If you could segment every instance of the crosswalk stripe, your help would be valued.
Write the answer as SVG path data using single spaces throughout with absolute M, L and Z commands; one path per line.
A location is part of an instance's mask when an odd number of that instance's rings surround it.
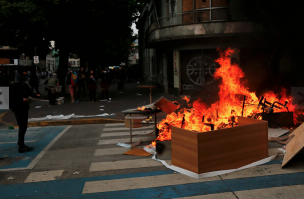
M 113 123 L 111 124 L 105 124 L 105 127 L 112 127 L 115 126 L 113 127 L 120 126 L 125 126 L 125 123 Z
M 146 159 L 128 160 L 119 161 L 107 162 L 100 162 L 92 163 L 89 170 L 90 172 L 97 171 L 98 171 L 117 170 L 122 169 L 139 168 L 157 166 L 163 166 L 162 163 L 159 162 L 151 159 L 152 158 L 148 158 Z
M 129 128 L 123 127 L 120 127 L 116 128 L 104 128 L 103 131 L 124 131 L 122 130 L 126 131 L 128 131 L 131 129 Z M 156 127 L 152 126 L 143 126 L 145 127 L 136 128 L 132 128 L 132 130 L 136 130 L 149 129 L 153 129 Z
M 269 188 L 261 189 L 250 190 L 240 191 L 236 191 L 235 194 L 239 199 L 246 199 L 250 198 L 251 199 L 270 198 L 304 198 L 304 185 L 294 185 L 292 186 L 286 186 Z
M 62 175 L 64 170 L 55 170 L 51 171 L 35 172 L 30 173 L 29 176 L 25 179 L 24 183 L 38 182 L 47 181 L 55 180 L 59 179 Z
M 177 185 L 193 183 L 212 181 L 216 181 L 221 179 L 218 176 L 209 178 L 202 179 L 198 180 L 198 179 L 191 178 L 182 174 L 169 174 L 167 175 L 153 176 L 133 178 L 131 180 L 129 179 L 106 180 L 102 181 L 98 181 L 86 182 L 82 194 L 91 193 L 106 192 L 113 191 L 126 190 L 135 189 L 139 189 L 153 187 L 160 187 L 164 186 Z
M 188 197 L 182 197 L 178 199 L 203 199 L 201 198 L 206 199 L 236 199 L 236 197 L 233 193 L 229 192 L 225 192 L 223 193 L 212 194 L 204 195 L 200 195 Z
M 98 145 L 112 144 L 123 143 L 130 143 L 130 138 L 122 138 L 120 139 L 115 139 L 103 140 L 99 140 Z M 155 137 L 151 136 L 147 137 L 141 138 L 138 137 L 136 138 L 132 138 L 132 143 L 135 143 L 141 140 L 142 141 L 151 141 L 155 140 Z
M 107 133 L 102 133 L 100 137 L 104 137 L 117 136 L 121 136 L 130 135 L 130 131 L 125 131 L 127 132 L 117 132 L 113 133 L 115 132 Z M 132 135 L 143 135 L 148 134 L 154 131 L 155 130 L 142 130 L 140 131 L 132 131 Z
M 287 174 L 291 173 L 304 172 L 304 165 L 302 164 L 293 165 L 293 167 L 281 169 L 281 164 L 274 164 L 272 165 L 265 165 L 257 166 L 242 170 L 235 172 L 229 173 L 221 176 L 224 180 L 231 179 L 241 178 L 252 177 L 265 176 L 270 175 Z
M 109 155 L 113 155 L 122 154 L 129 150 L 130 150 L 130 149 L 122 147 L 118 147 L 120 148 L 112 148 L 100 149 L 96 149 L 94 155 L 95 156 Z

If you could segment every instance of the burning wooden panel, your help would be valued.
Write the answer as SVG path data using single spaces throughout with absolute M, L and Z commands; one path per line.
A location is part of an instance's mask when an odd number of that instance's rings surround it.
M 267 121 L 258 120 L 242 117 L 238 117 L 239 125 L 236 127 L 205 132 L 201 132 L 191 131 L 175 127 L 172 127 L 172 138 L 171 142 L 172 148 L 172 165 L 194 172 L 198 174 L 208 172 L 222 170 L 235 169 L 265 158 L 268 157 L 268 126 Z

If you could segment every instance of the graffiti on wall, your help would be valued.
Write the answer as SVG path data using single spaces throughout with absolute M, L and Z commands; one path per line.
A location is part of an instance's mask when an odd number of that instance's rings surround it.
M 213 82 L 214 80 L 213 76 L 216 68 L 216 65 L 214 61 L 210 57 L 206 56 L 199 56 L 192 59 L 191 59 L 187 65 L 186 72 L 187 70 L 187 75 L 189 79 L 194 84 L 192 88 L 202 88 L 202 86 L 205 86 Z

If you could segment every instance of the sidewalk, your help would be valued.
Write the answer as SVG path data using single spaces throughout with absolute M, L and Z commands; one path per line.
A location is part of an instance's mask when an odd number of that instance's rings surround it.
M 106 101 L 101 101 L 101 89 L 102 88 L 98 87 L 97 92 L 97 102 L 85 101 L 81 98 L 79 102 L 74 104 L 70 104 L 70 98 L 65 98 L 64 104 L 60 105 L 55 105 L 49 106 L 47 102 L 34 101 L 34 100 L 30 103 L 29 118 L 37 118 L 44 117 L 48 115 L 69 115 L 74 113 L 76 115 L 96 115 L 106 113 L 110 114 L 114 113 L 117 115 L 114 117 L 102 117 L 108 119 L 124 120 L 124 116 L 121 112 L 124 110 L 134 108 L 141 106 L 146 105 L 150 103 L 150 90 L 146 88 L 142 88 L 136 87 L 140 85 L 145 85 L 144 83 L 140 84 L 132 83 L 125 83 L 125 90 L 117 90 L 117 85 L 113 84 L 110 86 L 109 93 L 109 97 L 112 100 Z M 177 100 L 181 98 L 172 95 L 163 93 L 159 93 L 157 88 L 152 89 L 152 101 L 155 101 L 162 96 L 163 96 L 170 100 Z M 16 124 L 16 121 L 13 112 L 9 111 L 2 118 L 2 123 Z M 43 84 L 44 80 L 40 82 L 39 90 L 44 98 L 48 97 L 47 96 L 47 92 L 44 91 L 45 85 Z M 158 113 L 158 120 L 162 119 L 167 115 L 164 113 Z M 41 106 L 41 108 L 34 108 L 37 106 Z M 101 117 L 92 117 L 95 118 L 99 118 L 100 120 Z M 78 120 L 86 120 L 79 118 Z M 89 98 L 88 93 L 87 94 L 87 98 Z M 66 122 L 69 120 L 63 120 Z M 66 125 L 65 123 L 60 125 Z

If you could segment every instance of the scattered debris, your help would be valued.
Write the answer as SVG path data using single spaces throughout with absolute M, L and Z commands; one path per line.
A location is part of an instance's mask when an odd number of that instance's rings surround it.
M 117 143 L 117 145 L 123 147 L 127 148 L 131 148 L 131 145 L 129 144 L 121 143 Z
M 100 111 L 104 111 L 104 109 L 99 109 Z
M 142 94 L 136 93 L 136 95 L 141 96 L 142 96 Z
M 99 101 L 108 101 L 105 99 L 101 100 Z
M 43 106 L 35 106 L 35 108 L 41 108 Z
M 14 180 L 16 178 L 12 177 L 8 177 L 7 180 Z
M 81 172 L 77 171 L 72 174 L 76 175 L 79 175 L 80 173 Z
M 99 107 L 103 107 L 105 106 L 101 106 Z

